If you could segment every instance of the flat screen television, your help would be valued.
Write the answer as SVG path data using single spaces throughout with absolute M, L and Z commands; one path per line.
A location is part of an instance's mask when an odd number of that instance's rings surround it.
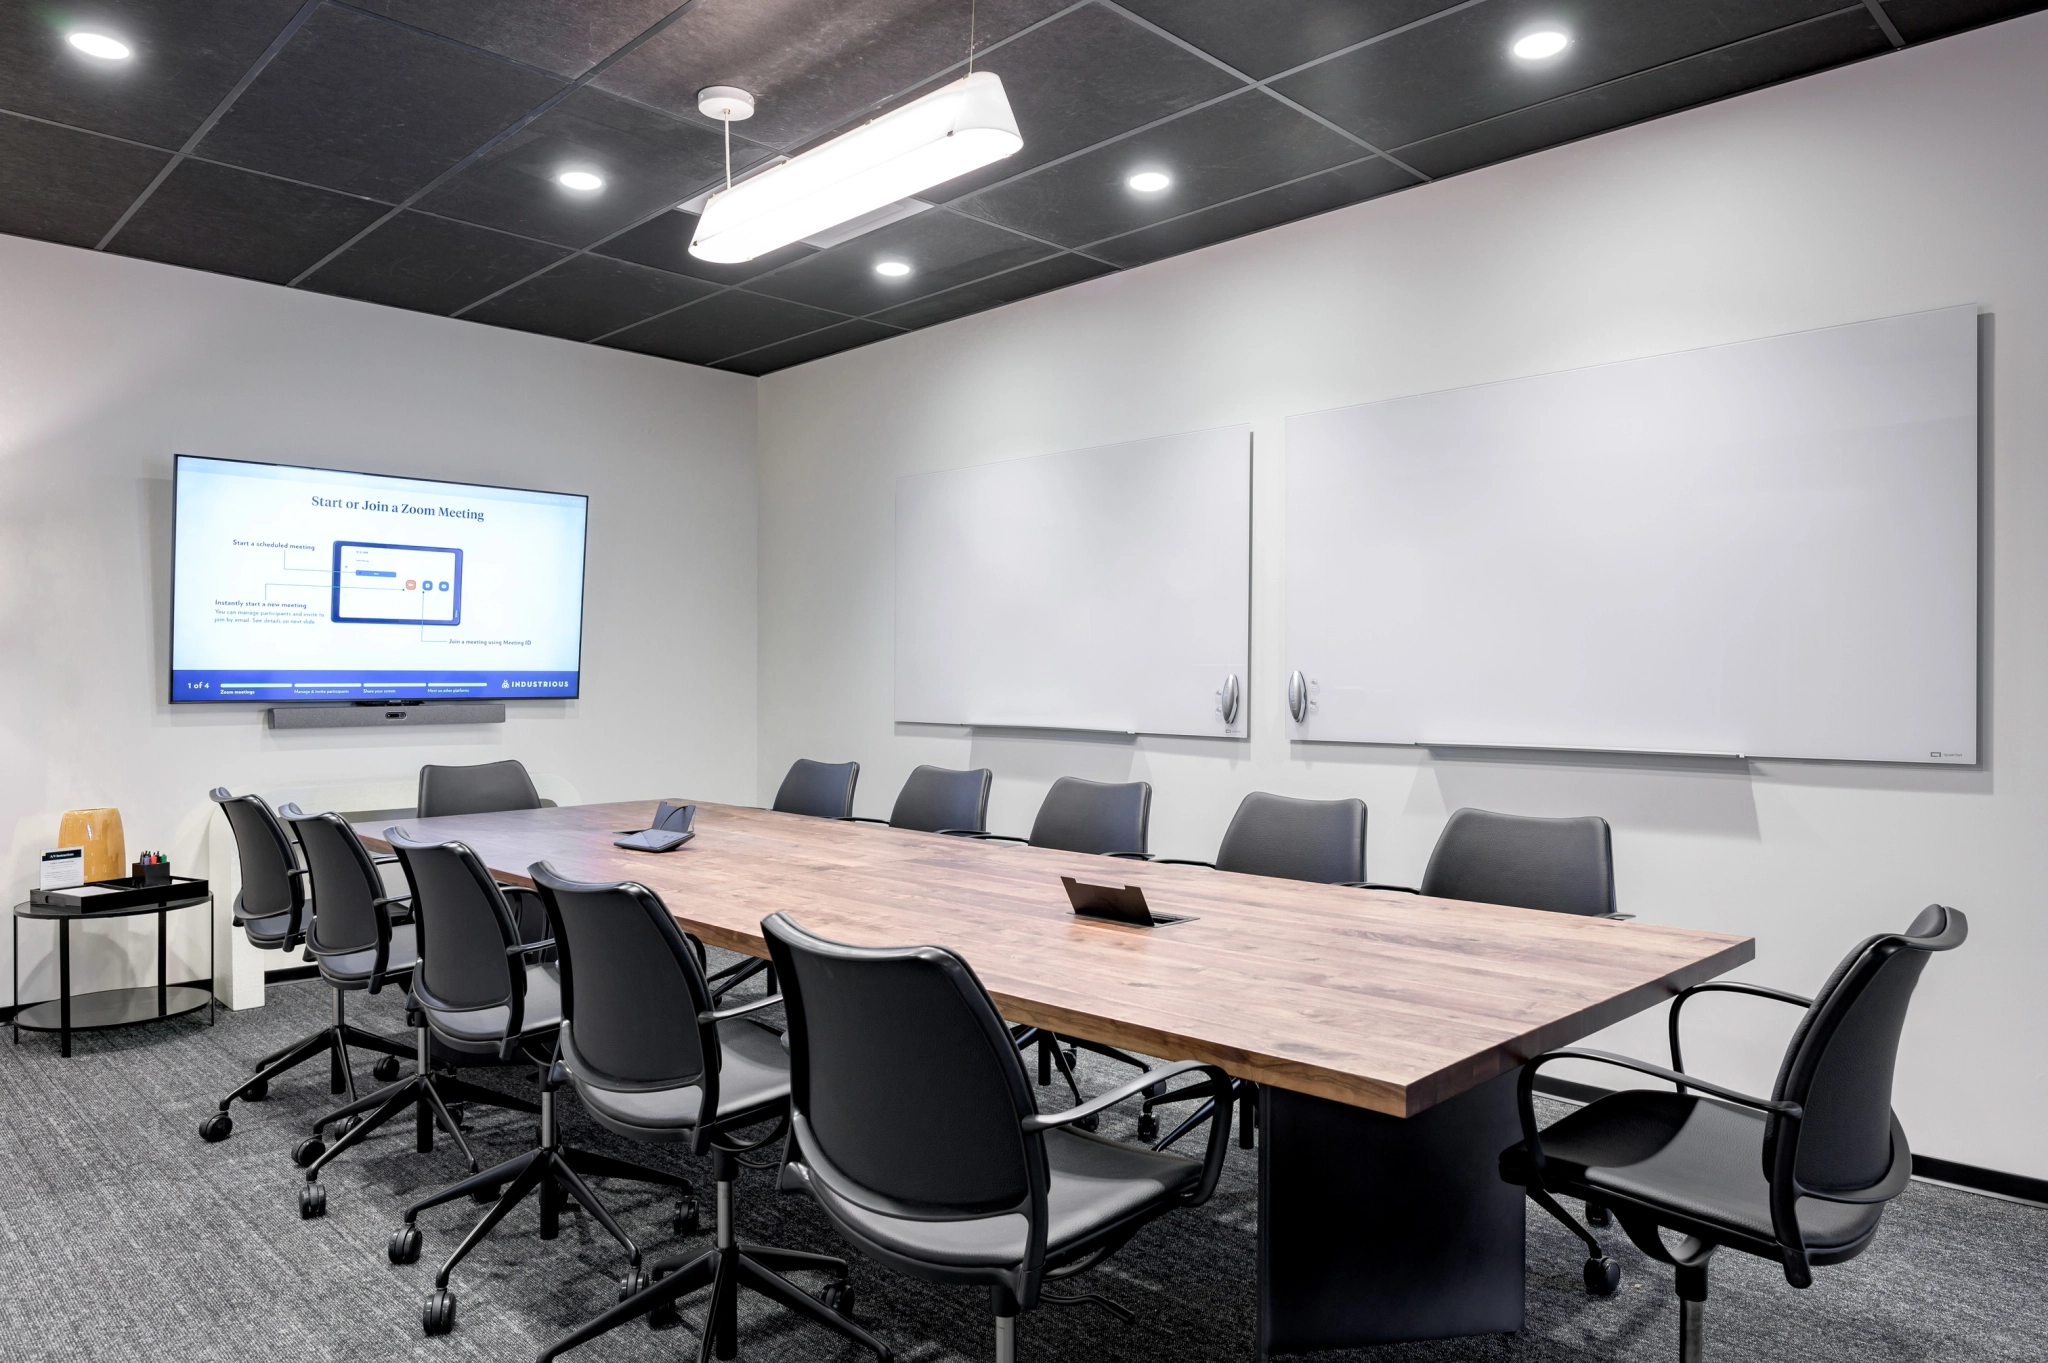
M 268 703 L 578 697 L 587 511 L 586 496 L 180 455 L 176 456 L 170 682 L 172 703 Z

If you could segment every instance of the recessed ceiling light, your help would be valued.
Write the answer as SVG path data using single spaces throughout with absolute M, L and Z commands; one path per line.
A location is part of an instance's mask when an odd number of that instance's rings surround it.
M 1569 45 L 1570 39 L 1565 33 L 1553 30 L 1544 30 L 1526 34 L 1514 43 L 1512 49 L 1514 55 L 1524 60 L 1541 60 L 1556 56 Z
M 89 56 L 109 61 L 124 60 L 132 54 L 128 45 L 108 35 L 90 32 L 74 32 L 68 35 L 68 42 L 77 50 Z
M 594 192 L 602 189 L 605 182 L 599 175 L 586 171 L 573 170 L 563 172 L 557 176 L 558 183 L 568 189 L 580 192 Z
M 1141 193 L 1154 193 L 1166 189 L 1172 182 L 1168 175 L 1157 171 L 1143 171 L 1130 176 L 1127 181 L 1128 188 Z
M 896 260 L 883 260 L 876 263 L 874 267 L 876 273 L 889 278 L 898 278 L 906 276 L 911 273 L 911 268 L 907 263 Z

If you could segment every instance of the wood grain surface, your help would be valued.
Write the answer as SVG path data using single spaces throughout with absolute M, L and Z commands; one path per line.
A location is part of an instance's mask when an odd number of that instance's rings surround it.
M 619 831 L 647 827 L 654 800 L 403 821 L 408 837 L 464 841 L 505 882 L 530 884 L 528 866 L 546 860 L 564 878 L 591 881 L 635 880 L 657 892 L 683 928 L 715 946 L 764 957 L 760 920 L 777 910 L 824 937 L 862 945 L 938 944 L 957 951 L 976 970 L 1007 1018 L 1161 1057 L 1209 1061 L 1240 1077 L 1399 1116 L 1411 1115 L 1754 958 L 1754 939 L 1634 922 L 1621 922 L 1082 855 L 700 802 L 694 840 L 672 854 L 632 853 L 610 845 Z M 1141 885 L 1154 911 L 1196 915 L 1197 920 L 1148 930 L 1075 918 L 1059 883 L 1062 873 L 1093 883 Z M 383 822 L 358 828 L 372 848 L 386 850 Z

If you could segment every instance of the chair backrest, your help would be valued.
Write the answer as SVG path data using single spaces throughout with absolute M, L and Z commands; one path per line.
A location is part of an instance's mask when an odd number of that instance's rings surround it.
M 1420 885 L 1422 895 L 1593 916 L 1616 912 L 1610 828 L 1601 817 L 1551 818 L 1516 816 L 1463 807 L 1451 815 L 1434 848 Z
M 1967 939 L 1966 915 L 1941 905 L 1929 905 L 1903 933 L 1882 934 L 1865 941 L 1836 968 L 1793 1033 L 1772 1096 L 1804 1107 L 1794 1150 L 1780 1149 L 1785 1122 L 1773 1114 L 1766 1128 L 1765 1171 L 1776 1185 L 1786 1168 L 1801 1189 L 1818 1193 L 1851 1193 L 1871 1188 L 1892 1172 L 1893 1156 L 1891 1095 L 1897 1048 L 1912 994 L 1931 952 L 1953 949 Z
M 412 840 L 398 827 L 386 829 L 385 837 L 397 855 L 411 891 L 419 962 L 413 981 L 413 997 L 429 1011 L 456 1012 L 510 1005 L 509 1034 L 517 1035 L 523 1022 L 525 971 L 511 951 L 522 940 L 516 916 L 487 869 L 469 847 L 458 841 L 436 843 Z
M 802 1150 L 826 1185 L 858 1204 L 933 1220 L 965 1219 L 1015 1211 L 1035 1216 L 1041 1246 L 1047 1167 L 1042 1136 L 1022 1131 L 1021 1120 L 1036 1111 L 1033 1091 L 1006 1026 L 971 967 L 950 951 L 936 947 L 873 948 L 846 946 L 810 934 L 779 912 L 762 923 L 785 1002 L 791 1063 L 792 1110 Z
M 1244 798 L 1224 835 L 1214 863 L 1218 869 L 1256 875 L 1335 884 L 1364 881 L 1367 808 L 1361 799 L 1315 801 L 1255 791 Z
M 294 804 L 287 804 L 280 812 L 285 822 L 290 825 L 305 855 L 312 888 L 312 916 L 305 938 L 316 955 L 344 954 L 389 946 L 390 920 L 380 901 L 384 896 L 381 875 L 351 826 L 335 812 L 307 815 Z
M 893 827 L 931 832 L 947 830 L 985 831 L 986 810 L 993 775 L 989 769 L 951 770 L 923 764 L 912 772 L 900 791 L 888 823 Z
M 855 790 L 859 773 L 859 762 L 830 764 L 799 758 L 790 768 L 777 792 L 771 807 L 775 811 L 838 819 L 851 818 Z
M 243 920 L 291 914 L 287 934 L 295 938 L 305 932 L 304 912 L 306 901 L 303 870 L 286 832 L 268 803 L 255 794 L 233 797 L 225 787 L 214 788 L 209 795 L 220 807 L 234 834 L 241 878 L 240 911 Z
M 510 759 L 498 762 L 474 765 L 423 765 L 420 770 L 416 814 L 422 818 L 542 808 L 542 802 L 522 763 Z
M 596 1082 L 642 1088 L 703 1087 L 706 1112 L 716 1112 L 717 1046 L 715 1028 L 699 1019 L 715 1007 L 699 962 L 657 894 L 638 883 L 584 883 L 564 879 L 545 861 L 528 868 L 546 907 L 557 947 L 565 1030 L 579 1066 Z
M 1103 783 L 1065 776 L 1054 783 L 1044 798 L 1028 839 L 1031 846 L 1105 855 L 1124 852 L 1144 853 L 1147 849 L 1151 788 L 1148 782 Z

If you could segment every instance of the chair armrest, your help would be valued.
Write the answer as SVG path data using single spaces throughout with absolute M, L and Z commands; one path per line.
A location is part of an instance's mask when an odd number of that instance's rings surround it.
M 394 853 L 379 854 L 373 853 L 370 856 L 371 863 L 379 865 L 388 864 L 397 862 L 400 858 Z
M 699 1013 L 699 1023 L 715 1023 L 740 1017 L 782 1003 L 784 998 L 780 993 L 769 995 L 728 1009 Z
M 1364 881 L 1339 882 L 1339 887 L 1386 891 L 1420 895 L 1420 891 L 1413 887 Z
M 855 815 L 846 817 L 846 821 L 875 824 L 886 826 L 890 826 L 890 821 L 886 819 Z
M 991 836 L 983 830 L 948 828 L 933 830 L 940 836 L 961 837 L 979 839 Z
M 1216 869 L 1212 862 L 1202 860 L 1154 857 L 1156 858 L 1147 858 L 1155 864 L 1166 865 L 1185 865 L 1203 867 L 1210 869 Z
M 975 838 L 979 840 L 992 841 L 1029 845 L 1028 838 L 984 832 L 966 832 L 962 835 Z M 956 830 L 942 830 L 942 832 L 952 833 Z
M 1748 995 L 1786 1003 L 1802 1008 L 1811 1008 L 1812 1000 L 1789 992 L 1737 981 L 1711 981 L 1683 990 L 1673 999 L 1668 1020 L 1672 1070 L 1684 1072 L 1680 1036 L 1680 1011 L 1686 1000 L 1696 994 L 1706 992 L 1724 992 Z
M 1145 861 L 1151 861 L 1155 859 L 1149 853 L 1133 851 L 1121 851 L 1103 854 L 1112 858 Z
M 1081 1105 L 1052 1114 L 1035 1114 L 1023 1119 L 1022 1126 L 1026 1132 L 1037 1132 L 1065 1125 L 1100 1112 L 1181 1074 L 1199 1070 L 1226 1084 L 1229 1076 L 1218 1067 L 1195 1061 L 1181 1061 L 1159 1066 L 1146 1071 L 1122 1085 Z
M 510 957 L 551 949 L 556 945 L 555 939 L 549 938 L 537 942 L 517 944 L 505 949 L 505 956 Z

